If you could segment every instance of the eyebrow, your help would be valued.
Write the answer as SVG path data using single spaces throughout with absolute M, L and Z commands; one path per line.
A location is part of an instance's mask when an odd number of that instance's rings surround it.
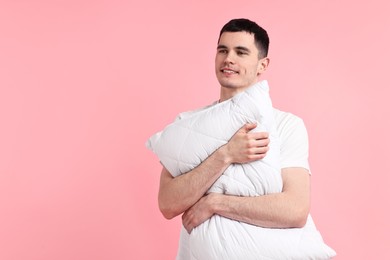
M 246 48 L 248 47 L 240 46 L 236 46 L 238 47 L 234 47 L 234 49 L 238 50 L 247 51 L 245 52 L 250 52 L 250 49 Z M 228 49 L 228 47 L 224 45 L 219 45 L 218 44 L 217 49 Z
M 240 46 L 235 47 L 236 50 L 240 50 L 248 52 L 251 52 L 249 51 L 251 50 L 246 47 Z

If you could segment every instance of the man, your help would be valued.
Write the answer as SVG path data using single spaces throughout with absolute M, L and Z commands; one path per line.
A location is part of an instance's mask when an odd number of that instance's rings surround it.
M 252 197 L 235 196 L 212 193 L 205 195 L 208 190 L 230 164 L 237 163 L 247 163 L 264 158 L 268 150 L 269 139 L 267 133 L 259 133 L 249 132 L 257 126 L 253 124 L 246 124 L 233 136 L 227 144 L 222 146 L 211 155 L 198 166 L 189 172 L 174 178 L 164 167 L 161 172 L 159 196 L 159 206 L 162 213 L 166 218 L 170 219 L 183 213 L 182 220 L 185 230 L 189 233 L 196 227 L 215 214 L 228 218 L 265 228 L 295 228 L 304 226 L 308 217 L 310 205 L 310 175 L 308 163 L 308 143 L 306 130 L 302 120 L 296 116 L 275 109 L 275 115 L 281 146 L 281 157 L 283 188 L 281 193 Z M 245 19 L 236 19 L 227 23 L 222 29 L 220 33 L 215 61 L 215 68 L 216 76 L 221 86 L 220 95 L 220 102 L 224 101 L 245 90 L 257 82 L 260 76 L 268 67 L 270 61 L 267 56 L 269 41 L 267 32 L 255 23 Z M 182 231 L 178 259 L 188 259 L 188 243 L 185 238 L 189 235 Z

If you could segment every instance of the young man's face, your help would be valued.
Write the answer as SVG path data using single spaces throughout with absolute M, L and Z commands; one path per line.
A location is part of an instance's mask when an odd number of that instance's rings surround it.
M 258 77 L 265 69 L 263 59 L 259 59 L 259 51 L 255 44 L 254 35 L 246 32 L 224 32 L 221 36 L 218 44 L 215 62 L 215 69 L 216 75 L 221 87 L 231 89 L 234 91 L 242 90 L 254 84 L 258 81 Z

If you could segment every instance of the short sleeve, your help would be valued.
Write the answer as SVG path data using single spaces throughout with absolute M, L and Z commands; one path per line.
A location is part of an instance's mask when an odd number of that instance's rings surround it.
M 307 131 L 304 123 L 302 119 L 292 114 L 284 112 L 278 111 L 276 114 L 276 119 L 279 136 L 280 140 L 281 150 L 280 157 L 281 155 L 281 168 L 298 167 L 302 167 L 306 169 L 310 172 L 309 161 L 308 163 L 309 151 L 309 144 Z

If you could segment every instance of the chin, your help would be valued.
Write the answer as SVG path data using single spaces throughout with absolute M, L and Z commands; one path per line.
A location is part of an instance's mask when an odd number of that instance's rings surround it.
M 234 82 L 232 82 L 228 80 L 219 80 L 219 82 L 221 86 L 221 87 L 228 88 L 239 88 L 239 84 L 238 84 Z
M 228 85 L 224 84 L 226 85 L 221 85 L 222 87 L 230 89 L 239 89 L 240 87 L 233 85 Z
M 236 83 L 226 82 L 220 82 L 220 85 L 225 88 L 234 89 L 238 89 L 242 88 L 242 85 Z

